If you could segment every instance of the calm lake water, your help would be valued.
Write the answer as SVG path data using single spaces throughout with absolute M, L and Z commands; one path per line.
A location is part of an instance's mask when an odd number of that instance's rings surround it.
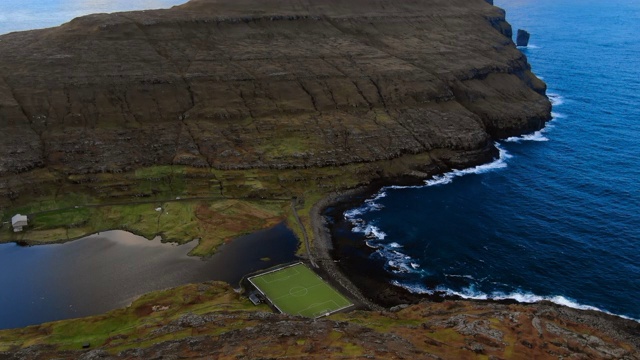
M 35 29 L 57 26 L 69 21 L 76 17 L 96 13 L 106 13 L 137 10 L 167 8 L 186 3 L 186 0 L 1 0 L 0 5 L 0 34 L 16 31 Z
M 283 223 L 275 227 L 241 237 L 221 247 L 218 253 L 206 259 L 188 256 L 189 251 L 196 246 L 196 241 L 183 245 L 164 243 L 158 238 L 151 240 L 123 231 L 107 231 L 68 243 L 27 247 L 22 247 L 15 244 L 0 244 L 0 329 L 19 327 L 51 321 L 97 314 L 128 305 L 132 300 L 144 293 L 185 284 L 214 280 L 224 281 L 237 287 L 242 277 L 250 273 L 294 260 L 298 242 L 294 235 Z
M 358 272 L 363 276 L 379 276 L 392 284 L 414 292 L 459 296 L 478 299 L 513 299 L 530 302 L 544 299 L 579 308 L 599 309 L 640 320 L 640 116 L 640 2 L 633 0 L 495 0 L 496 5 L 506 8 L 507 20 L 516 28 L 524 28 L 532 33 L 530 46 L 523 49 L 536 73 L 548 83 L 555 118 L 544 131 L 500 142 L 501 158 L 491 164 L 444 175 L 417 187 L 386 187 L 356 207 L 336 216 L 335 234 L 346 239 L 339 255 L 351 260 L 340 262 L 347 272 Z

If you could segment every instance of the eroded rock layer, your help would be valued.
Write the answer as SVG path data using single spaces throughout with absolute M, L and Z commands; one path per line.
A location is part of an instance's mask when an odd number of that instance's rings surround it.
M 44 167 L 66 175 L 126 171 L 155 164 L 176 164 L 223 169 L 317 167 L 387 159 L 439 149 L 489 152 L 492 139 L 539 129 L 550 116 L 550 103 L 544 95 L 545 85 L 533 75 L 524 55 L 515 48 L 503 11 L 482 0 L 388 0 L 316 1 L 194 0 L 184 5 L 165 10 L 92 15 L 76 19 L 57 28 L 8 34 L 0 37 L 0 178 Z

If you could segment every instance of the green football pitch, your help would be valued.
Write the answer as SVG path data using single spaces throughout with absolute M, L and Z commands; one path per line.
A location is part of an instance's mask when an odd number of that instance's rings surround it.
M 249 281 L 281 312 L 293 315 L 299 315 L 312 318 L 325 316 L 354 305 L 301 262 L 293 265 L 251 277 Z

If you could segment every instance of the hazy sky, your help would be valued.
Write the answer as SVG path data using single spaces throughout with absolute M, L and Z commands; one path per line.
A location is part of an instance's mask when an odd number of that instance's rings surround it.
M 14 31 L 42 28 L 56 26 L 69 21 L 76 17 L 93 13 L 99 13 L 148 9 L 167 8 L 187 2 L 187 0 L 0 0 L 0 35 Z

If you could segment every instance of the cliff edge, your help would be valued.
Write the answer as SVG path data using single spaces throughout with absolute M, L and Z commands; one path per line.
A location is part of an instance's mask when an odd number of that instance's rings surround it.
M 482 0 L 391 1 L 387 0 L 317 1 L 195 0 L 173 9 L 83 16 L 56 28 L 0 35 L 0 195 L 9 196 L 8 178 L 43 167 L 62 175 L 129 171 L 150 165 L 181 165 L 227 169 L 320 167 L 384 160 L 441 149 L 488 154 L 493 139 L 540 129 L 550 117 L 550 103 L 544 95 L 545 85 L 531 73 L 526 57 L 515 48 L 503 11 Z M 11 196 L 20 190 L 14 183 Z
M 328 194 L 391 176 L 422 175 L 486 161 L 496 154 L 492 140 L 537 130 L 550 118 L 551 105 L 545 95 L 546 85 L 532 74 L 525 56 L 514 46 L 504 12 L 483 0 L 194 0 L 171 9 L 85 16 L 55 28 L 0 35 L 0 212 L 32 203 L 33 228 L 50 230 L 51 239 L 80 237 L 83 233 L 108 228 L 144 229 L 183 241 L 198 238 L 206 254 L 223 240 L 295 215 L 294 229 L 308 251 L 307 233 L 314 237 L 309 216 L 312 206 Z M 309 358 L 441 356 L 455 359 L 486 356 L 558 358 L 578 353 L 585 358 L 637 358 L 637 327 L 635 322 L 543 304 L 529 306 L 457 301 L 414 304 L 396 312 L 353 312 L 318 321 L 265 313 L 266 306 L 255 308 L 229 288 L 202 284 L 145 296 L 128 308 L 93 318 L 66 321 L 0 332 L 0 357 L 12 359 L 63 358 L 160 358 L 169 353 L 194 358 L 213 355 L 222 358 L 238 355 Z M 100 204 L 115 197 L 128 199 L 146 196 L 149 203 Z M 172 213 L 157 214 L 155 201 L 169 202 Z M 3 229 L 0 239 L 14 240 L 8 229 Z M 86 342 L 98 350 L 77 352 Z M 164 223 L 162 219 L 182 213 L 188 214 Z M 270 197 L 268 209 L 257 203 Z M 178 228 L 186 232 L 171 234 L 167 229 Z M 218 198 L 202 199 L 216 190 Z M 89 201 L 75 194 L 89 192 Z M 175 196 L 191 196 L 190 203 Z

